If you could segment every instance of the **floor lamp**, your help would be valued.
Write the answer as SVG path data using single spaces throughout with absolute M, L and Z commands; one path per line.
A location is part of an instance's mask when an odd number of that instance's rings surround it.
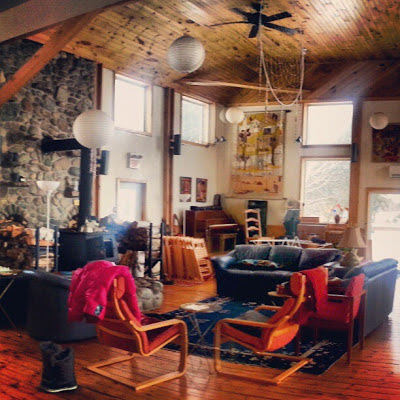
M 38 186 L 40 190 L 47 192 L 47 215 L 46 222 L 47 234 L 48 234 L 50 227 L 50 211 L 51 203 L 50 205 L 51 196 L 52 192 L 57 189 L 60 184 L 60 182 L 56 181 L 37 181 L 37 186 Z M 46 249 L 46 271 L 50 270 L 49 269 L 49 245 L 48 240 L 45 241 L 47 242 Z

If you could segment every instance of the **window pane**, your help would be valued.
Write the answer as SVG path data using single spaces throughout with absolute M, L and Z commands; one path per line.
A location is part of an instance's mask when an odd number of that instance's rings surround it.
M 204 136 L 204 128 L 205 112 L 206 104 L 202 104 L 198 102 L 191 101 L 184 98 L 182 98 L 182 139 L 188 141 L 199 143 L 205 143 Z
M 117 214 L 119 219 L 123 221 L 141 221 L 143 203 L 142 205 L 144 185 L 143 183 L 125 182 L 120 182 L 119 186 L 118 199 L 118 205 Z
M 349 201 L 350 175 L 350 161 L 346 160 L 306 160 L 304 166 L 303 203 L 304 201 L 303 216 L 316 217 L 320 217 L 320 222 L 334 222 L 335 210 L 342 218 L 347 220 L 348 213 Z
M 114 118 L 116 127 L 141 132 L 145 132 L 145 109 L 146 87 L 130 80 L 117 77 L 115 81 L 115 89 Z
M 347 144 L 351 143 L 352 130 L 353 104 L 322 104 L 320 105 L 309 105 L 307 109 L 307 121 L 306 144 L 311 145 Z

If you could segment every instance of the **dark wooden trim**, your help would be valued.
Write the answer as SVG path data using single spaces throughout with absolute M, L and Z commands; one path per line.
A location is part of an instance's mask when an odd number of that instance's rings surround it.
M 99 11 L 96 11 L 70 20 L 64 23 L 38 51 L 11 77 L 0 90 L 0 107 L 13 97 L 23 87 L 39 73 L 44 68 L 47 63 L 53 59 L 76 34 L 80 32 L 82 28 L 92 21 Z
M 173 220 L 172 214 L 173 190 L 173 153 L 171 147 L 171 140 L 173 139 L 174 109 L 175 93 L 173 88 L 164 88 L 164 135 L 163 158 L 163 217 L 168 225 L 172 226 Z
M 96 63 L 95 82 L 95 91 L 94 104 L 94 108 L 100 110 L 102 109 L 102 78 L 103 68 L 102 64 Z M 95 176 L 93 190 L 93 200 L 94 204 L 93 207 L 94 211 L 94 215 L 98 218 L 100 217 L 100 176 L 96 172 Z M 98 158 L 101 154 L 101 149 L 97 155 Z

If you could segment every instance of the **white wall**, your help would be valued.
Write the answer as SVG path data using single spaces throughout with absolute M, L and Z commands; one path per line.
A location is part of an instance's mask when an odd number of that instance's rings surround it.
M 239 223 L 244 224 L 244 215 L 243 211 L 247 208 L 247 200 L 235 198 L 229 196 L 231 170 L 234 147 L 234 137 L 237 133 L 237 124 L 224 124 L 224 136 L 229 140 L 217 148 L 218 172 L 218 187 L 221 192 L 225 194 L 225 207 L 234 217 Z M 284 168 L 283 197 L 285 198 L 298 200 L 300 195 L 300 145 L 295 140 L 299 133 L 295 126 L 295 114 L 296 112 L 294 108 L 285 108 L 285 110 L 291 111 L 286 114 L 286 129 L 284 141 Z M 282 225 L 284 215 L 286 211 L 286 199 L 268 200 L 268 210 L 267 221 L 268 225 Z M 265 107 L 248 107 L 242 108 L 244 112 L 263 112 Z M 280 111 L 280 107 L 271 107 L 267 110 L 272 111 Z M 257 200 L 264 200 L 260 198 Z
M 135 179 L 146 182 L 146 219 L 155 223 L 160 223 L 162 216 L 163 194 L 163 164 L 162 160 L 163 148 L 163 91 L 161 87 L 154 86 L 152 96 L 152 136 L 140 135 L 116 130 L 115 136 L 111 142 L 102 149 L 110 150 L 109 175 L 100 175 L 100 218 L 111 214 L 116 204 L 116 178 L 129 179 Z M 113 105 L 113 72 L 103 68 L 102 110 L 112 115 Z M 142 155 L 140 169 L 128 169 L 127 164 L 127 153 Z
M 363 103 L 362 116 L 362 127 L 360 157 L 360 176 L 359 199 L 358 215 L 360 227 L 366 228 L 368 219 L 367 212 L 367 188 L 393 188 L 400 189 L 400 179 L 389 178 L 389 166 L 394 165 L 399 165 L 399 163 L 375 163 L 371 162 L 372 148 L 372 129 L 369 123 L 369 119 L 372 114 L 376 112 L 383 112 L 389 117 L 389 123 L 400 123 L 400 101 L 367 101 Z

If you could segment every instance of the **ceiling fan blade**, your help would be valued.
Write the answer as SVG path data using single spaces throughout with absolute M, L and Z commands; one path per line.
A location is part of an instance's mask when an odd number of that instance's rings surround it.
M 251 22 L 245 21 L 236 21 L 232 22 L 228 22 L 215 24 L 209 25 L 206 26 L 208 27 L 212 27 L 224 25 L 237 24 L 248 24 Z
M 280 13 L 273 15 L 270 16 L 262 15 L 262 24 L 275 21 L 283 19 L 293 17 L 291 16 L 293 15 L 288 12 L 284 12 Z
M 247 18 L 252 14 L 247 12 L 246 12 L 238 8 L 231 8 L 230 10 L 235 13 L 246 18 Z
M 270 23 L 265 23 L 264 26 L 271 29 L 274 29 L 287 34 L 289 35 L 293 35 L 299 32 L 295 29 L 285 27 Z
M 249 36 L 249 38 L 253 38 L 257 36 L 259 29 L 259 25 L 253 25 L 253 26 L 250 31 Z

